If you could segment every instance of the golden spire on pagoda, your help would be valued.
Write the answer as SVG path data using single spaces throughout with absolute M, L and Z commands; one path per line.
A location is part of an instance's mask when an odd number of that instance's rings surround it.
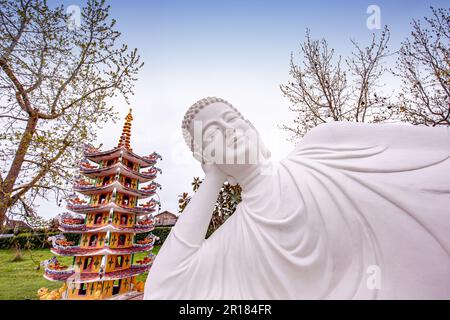
M 132 149 L 130 145 L 131 131 L 131 123 L 133 119 L 132 113 L 132 109 L 130 107 L 128 115 L 125 118 L 125 122 L 123 128 L 121 138 L 120 136 L 118 147 L 125 146 L 126 150 L 132 151 Z

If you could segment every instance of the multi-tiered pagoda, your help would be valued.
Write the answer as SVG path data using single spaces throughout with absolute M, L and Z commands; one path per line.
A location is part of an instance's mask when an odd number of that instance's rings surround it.
M 81 234 L 78 244 L 62 235 L 54 237 L 52 252 L 56 255 L 74 257 L 72 267 L 61 266 L 56 257 L 46 262 L 45 276 L 49 280 L 65 281 L 67 285 L 62 295 L 63 299 L 104 299 L 132 295 L 135 290 L 136 276 L 149 270 L 153 261 L 152 249 L 156 238 L 151 232 L 154 228 L 152 215 L 158 208 L 159 202 L 153 199 L 159 184 L 154 181 L 157 174 L 162 172 L 155 165 L 160 156 L 156 153 L 142 157 L 132 152 L 130 144 L 132 114 L 129 110 L 117 148 L 107 151 L 102 151 L 89 145 L 85 149 L 85 157 L 80 166 L 80 179 L 75 182 L 74 189 L 83 196 L 70 198 L 67 207 L 72 213 L 66 213 L 61 216 L 59 229 L 65 234 Z M 138 261 L 134 259 L 135 253 L 150 252 L 146 257 Z M 149 236 L 136 236 L 147 232 Z

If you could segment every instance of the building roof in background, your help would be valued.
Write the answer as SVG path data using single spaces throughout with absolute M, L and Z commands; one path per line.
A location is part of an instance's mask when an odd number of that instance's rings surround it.
M 165 214 L 166 215 L 171 215 L 177 218 L 179 217 L 175 214 L 169 211 L 165 210 L 165 211 L 158 213 L 160 214 L 155 215 L 155 217 Z

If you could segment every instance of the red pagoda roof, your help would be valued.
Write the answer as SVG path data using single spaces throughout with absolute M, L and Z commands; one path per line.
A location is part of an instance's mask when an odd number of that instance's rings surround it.
M 86 158 L 98 164 L 101 161 L 113 159 L 120 157 L 122 151 L 122 157 L 132 162 L 139 164 L 141 168 L 145 168 L 156 164 L 158 158 L 162 157 L 156 153 L 154 153 L 148 156 L 141 157 L 122 146 L 121 146 L 114 149 L 106 151 L 94 151 L 94 149 L 87 149 L 84 153 Z
M 71 204 L 67 205 L 67 208 L 72 211 L 78 213 L 85 214 L 93 212 L 97 212 L 99 213 L 104 212 L 108 212 L 112 209 L 118 213 L 134 213 L 138 215 L 148 214 L 156 211 L 156 204 L 152 206 L 146 207 L 132 207 L 122 206 L 117 204 L 113 202 L 102 204 Z
M 82 194 L 86 195 L 99 194 L 107 192 L 112 192 L 115 188 L 117 192 L 132 196 L 136 196 L 138 199 L 142 199 L 150 197 L 154 195 L 156 191 L 158 184 L 153 183 L 147 187 L 149 188 L 134 189 L 123 185 L 118 181 L 116 180 L 106 185 L 102 186 L 89 185 L 91 184 L 85 185 L 79 184 L 74 186 L 74 190 Z
M 139 172 L 130 168 L 119 162 L 118 162 L 113 165 L 101 168 L 99 167 L 86 167 L 82 165 L 80 167 L 80 173 L 88 177 L 93 178 L 106 176 L 116 174 L 119 167 L 120 168 L 120 172 L 123 176 L 128 177 L 134 179 L 138 179 L 141 183 L 144 182 L 144 183 L 155 179 L 158 171 L 160 172 L 162 171 L 158 168 L 153 167 L 149 168 L 147 172 Z

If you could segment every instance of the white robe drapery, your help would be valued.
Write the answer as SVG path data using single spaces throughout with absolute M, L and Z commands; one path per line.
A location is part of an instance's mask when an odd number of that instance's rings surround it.
M 404 125 L 377 125 L 337 122 L 318 126 L 305 136 L 290 155 L 278 165 L 274 175 L 258 175 L 243 186 L 242 201 L 233 215 L 209 238 L 200 245 L 192 245 L 177 235 L 177 225 L 173 228 L 156 258 L 147 280 L 144 298 L 150 299 L 393 299 L 450 298 L 450 128 L 433 128 Z

